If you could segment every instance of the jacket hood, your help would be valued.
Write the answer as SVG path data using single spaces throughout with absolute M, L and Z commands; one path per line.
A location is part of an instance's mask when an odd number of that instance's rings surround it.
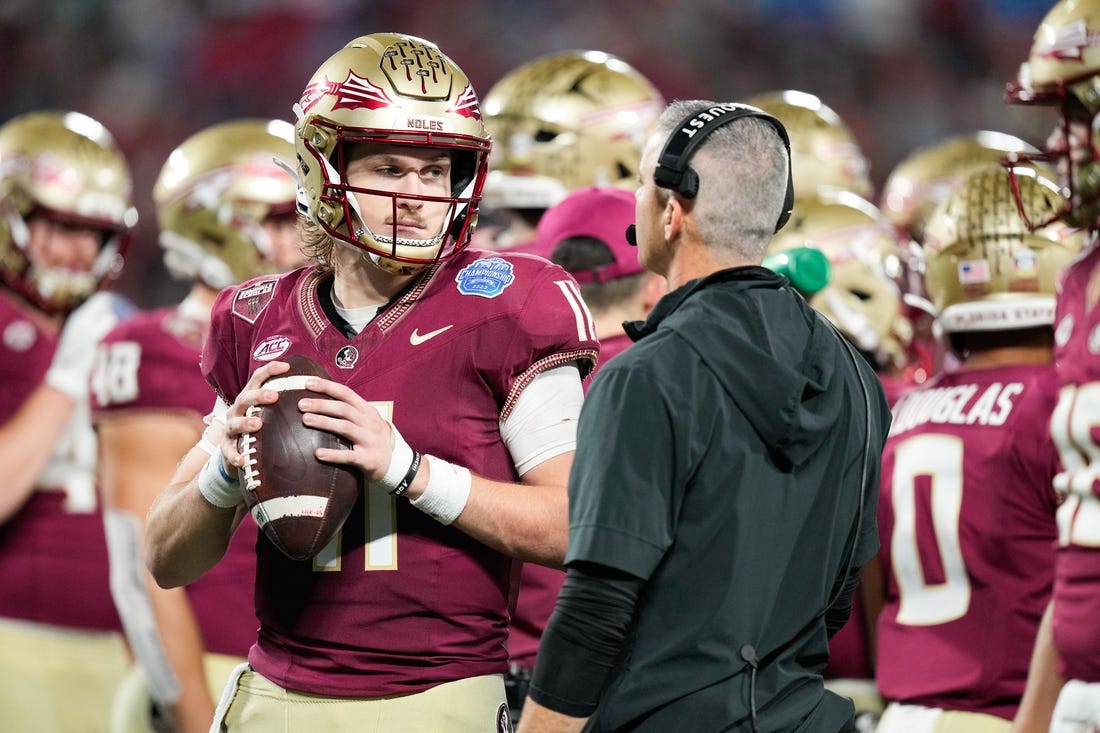
M 843 402 L 848 399 L 841 367 L 850 358 L 837 331 L 788 286 L 787 279 L 759 266 L 728 269 L 688 284 L 667 295 L 642 327 L 634 331 L 641 336 L 656 330 L 663 319 L 675 317 L 678 331 L 716 377 L 777 458 L 795 468 L 803 465 L 835 429 L 837 416 L 845 411 Z M 743 384 L 756 385 L 751 391 L 737 388 Z M 706 288 L 708 297 L 692 297 Z

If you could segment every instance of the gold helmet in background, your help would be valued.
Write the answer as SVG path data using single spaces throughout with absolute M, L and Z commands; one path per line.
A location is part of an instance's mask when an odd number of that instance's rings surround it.
M 834 110 L 813 94 L 792 90 L 761 93 L 743 101 L 748 104 L 759 108 L 780 120 L 788 132 L 791 143 L 791 165 L 796 195 L 809 194 L 823 187 L 852 192 L 869 199 L 873 190 L 869 174 L 869 163 L 849 127 Z
M 994 131 L 983 130 L 949 137 L 914 150 L 893 168 L 884 184 L 880 199 L 880 209 L 888 219 L 919 243 L 923 240 L 925 224 L 933 210 L 946 199 L 971 171 L 999 162 L 1010 154 L 1038 152 L 1036 148 L 1018 137 Z
M 0 276 L 7 285 L 47 313 L 68 313 L 94 292 L 119 275 L 138 216 L 132 202 L 132 181 L 128 163 L 111 135 L 101 123 L 85 115 L 69 111 L 42 111 L 21 115 L 0 126 Z M 28 216 L 39 211 L 55 220 L 103 231 L 103 243 L 90 272 L 47 267 L 33 261 L 26 249 L 29 243 Z
M 435 261 L 448 258 L 466 246 L 476 220 L 491 145 L 474 88 L 463 71 L 429 41 L 401 34 L 378 33 L 354 39 L 324 62 L 313 75 L 296 107 L 295 137 L 301 205 L 310 220 L 335 239 L 365 251 L 369 261 L 385 271 L 408 275 Z M 451 156 L 451 192 L 449 197 L 417 197 L 421 200 L 449 203 L 451 209 L 441 230 L 424 240 L 395 237 L 393 232 L 372 232 L 361 218 L 353 192 L 391 198 L 395 207 L 401 196 L 392 192 L 357 189 L 348 185 L 346 171 L 349 144 L 378 143 L 448 150 Z
M 1063 209 L 1050 215 L 1077 226 L 1097 228 L 1100 217 L 1100 163 L 1097 152 L 1100 141 L 1097 117 L 1100 112 L 1100 48 L 1095 41 L 1100 35 L 1100 0 L 1060 0 L 1049 10 L 1036 31 L 1027 61 L 1022 64 L 1015 80 L 1007 86 L 1005 97 L 1009 103 L 1056 106 L 1060 116 L 1058 134 L 1041 159 L 1057 166 L 1067 188 L 1068 195 Z M 1067 141 L 1071 139 L 1071 125 L 1079 125 L 1080 137 L 1089 139 L 1077 141 L 1071 166 Z M 1047 223 L 1033 221 L 1032 226 Z
M 280 120 L 241 119 L 219 123 L 195 133 L 172 151 L 160 172 L 153 191 L 166 267 L 179 278 L 200 279 L 212 288 L 221 289 L 264 273 L 279 271 L 275 247 L 263 225 L 269 217 L 294 213 L 297 185 L 292 173 L 295 156 L 292 125 Z
M 612 186 L 634 190 L 637 185 L 637 174 L 644 140 L 665 105 L 663 97 L 647 79 L 625 61 L 607 53 L 592 50 L 557 53 L 536 58 L 509 72 L 489 90 L 484 101 L 485 120 L 495 142 L 485 193 L 486 207 L 524 209 L 545 209 L 558 203 L 571 191 L 590 186 Z
M 1084 246 L 1086 234 L 1057 220 L 1032 232 L 1019 211 L 1014 184 L 1028 220 L 1046 221 L 1066 203 L 1051 171 L 1019 166 L 1010 171 L 997 164 L 971 172 L 954 193 L 935 210 L 927 222 L 925 244 L 927 289 L 937 315 L 937 321 L 943 332 L 1010 330 L 1052 324 L 1054 319 L 1056 275 Z
M 1100 111 L 1100 50 L 1094 40 L 1100 24 L 1100 3 L 1095 0 L 1062 0 L 1053 6 L 1042 20 L 1034 36 L 1027 61 L 1022 64 L 1015 81 L 1008 90 L 1011 101 L 1020 103 L 1059 104 L 1068 94 L 1077 99 L 1092 115 Z
M 810 305 L 831 321 L 856 347 L 873 358 L 880 369 L 901 369 L 909 360 L 909 347 L 914 337 L 912 324 L 906 314 L 906 293 L 914 288 L 912 280 L 919 280 L 921 264 L 919 252 L 911 242 L 899 242 L 896 231 L 874 205 L 853 193 L 823 188 L 815 193 L 797 197 L 789 223 L 773 237 L 768 249 L 769 255 L 798 247 L 811 247 L 821 250 L 829 260 L 832 274 L 828 284 L 809 299 Z

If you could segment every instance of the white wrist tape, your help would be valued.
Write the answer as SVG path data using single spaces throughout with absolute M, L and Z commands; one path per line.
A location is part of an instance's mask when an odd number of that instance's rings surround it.
M 410 469 L 416 454 L 403 438 L 398 430 L 391 424 L 391 430 L 393 445 L 390 462 L 386 473 L 382 478 L 372 482 L 372 485 L 380 487 L 388 492 L 392 492 L 402 483 Z
M 232 508 L 242 502 L 244 498 L 239 480 L 228 473 L 223 466 L 221 453 L 219 452 L 210 457 L 199 473 L 197 482 L 199 490 L 205 500 L 212 505 L 221 508 Z
M 204 432 L 196 445 L 209 455 L 213 456 L 220 453 L 220 448 L 216 445 L 208 438 L 207 431 Z
M 411 504 L 435 519 L 442 524 L 449 525 L 456 520 L 465 507 L 469 497 L 472 481 L 471 472 L 466 468 L 455 465 L 434 456 L 424 455 L 424 459 L 430 459 L 430 471 L 426 488 L 422 495 L 416 499 L 411 500 Z

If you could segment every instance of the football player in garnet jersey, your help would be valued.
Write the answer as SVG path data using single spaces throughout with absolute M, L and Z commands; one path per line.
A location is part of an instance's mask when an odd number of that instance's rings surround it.
M 260 385 L 290 368 L 281 358 L 308 356 L 333 375 L 333 380 L 309 379 L 304 386 L 335 399 L 301 399 L 304 425 L 338 433 L 352 442 L 352 450 L 317 450 L 318 460 L 358 467 L 365 481 L 359 503 L 331 544 L 309 561 L 291 561 L 263 536 L 257 543 L 256 609 L 261 628 L 247 661 L 228 685 L 214 723 L 230 731 L 404 730 L 477 731 L 510 729 L 504 689 L 509 618 L 520 559 L 561 564 L 567 539 L 567 483 L 585 377 L 599 354 L 590 316 L 567 272 L 539 258 L 469 249 L 490 147 L 476 95 L 465 74 L 432 43 L 406 35 L 382 33 L 356 38 L 320 66 L 295 107 L 299 202 L 308 218 L 303 240 L 319 264 L 223 290 L 216 302 L 202 358 L 202 371 L 224 401 L 225 438 L 214 456 L 193 448 L 149 513 L 145 542 L 147 562 L 157 582 L 166 587 L 188 584 L 216 565 L 244 514 L 237 439 L 262 427 L 248 408 L 277 401 L 278 393 Z
M 293 127 L 287 121 L 247 119 L 223 122 L 197 132 L 170 153 L 153 190 L 165 263 L 171 274 L 193 282 L 187 297 L 180 304 L 137 315 L 119 325 L 101 341 L 92 380 L 92 416 L 99 438 L 114 597 L 140 668 L 119 694 L 114 718 L 126 731 L 151 730 L 150 711 L 168 714 L 176 732 L 208 731 L 218 696 L 232 668 L 242 661 L 255 638 L 257 618 L 251 613 L 257 527 L 249 518 L 236 533 L 224 559 L 209 573 L 185 589 L 163 590 L 149 583 L 140 554 L 140 530 L 156 492 L 168 482 L 181 457 L 198 441 L 215 396 L 199 370 L 200 349 L 209 325 L 210 311 L 219 290 L 258 275 L 287 270 L 303 264 L 295 208 Z M 226 606 L 240 610 L 226 614 Z
M 1089 230 L 1091 240 L 1084 252 L 1067 267 L 1058 297 L 1055 319 L 1055 362 L 1062 388 L 1059 403 L 1050 423 L 1050 435 L 1061 456 L 1062 470 L 1053 485 L 1063 499 L 1059 509 L 1055 580 L 1052 602 L 1036 642 L 1027 688 L 1014 728 L 1018 732 L 1095 730 L 1100 727 L 1100 563 L 1100 446 L 1097 441 L 1100 407 L 1095 397 L 1100 387 L 1100 311 L 1098 307 L 1100 251 L 1095 241 L 1100 225 L 1100 167 L 1097 126 L 1100 103 L 1100 49 L 1094 41 L 1100 34 L 1100 0 L 1063 0 L 1055 4 L 1039 24 L 1028 58 L 1005 97 L 1011 103 L 1052 105 L 1058 112 L 1058 123 L 1046 144 L 1046 158 L 1055 164 L 1069 190 L 1068 204 L 1057 215 L 1064 221 Z
M 893 409 L 894 418 L 885 449 L 878 516 L 887 581 L 886 599 L 879 619 L 876 678 L 888 705 L 878 726 L 880 733 L 1008 732 L 1024 689 L 1028 656 L 1053 584 L 1056 496 L 1051 484 L 1059 463 L 1053 444 L 1035 439 L 1034 426 L 1048 424 L 1057 399 L 1058 386 L 1052 359 L 1055 284 L 1059 271 L 1080 251 L 1085 234 L 1059 223 L 1029 232 L 1027 221 L 1047 220 L 1065 204 L 1052 172 L 1021 166 L 1009 172 L 997 164 L 971 173 L 926 222 L 927 284 L 940 328 L 961 365 L 902 396 Z M 1027 220 L 1019 214 L 1013 187 L 1017 189 Z
M 129 663 L 122 628 L 110 595 L 107 547 L 95 481 L 96 445 L 88 414 L 88 383 L 96 342 L 131 306 L 119 297 L 98 290 L 117 277 L 137 215 L 131 201 L 131 177 L 127 161 L 102 124 L 77 112 L 51 111 L 26 113 L 0 126 L 0 474 L 4 477 L 0 500 L 0 727 L 7 731 L 56 733 L 106 732 L 110 701 Z

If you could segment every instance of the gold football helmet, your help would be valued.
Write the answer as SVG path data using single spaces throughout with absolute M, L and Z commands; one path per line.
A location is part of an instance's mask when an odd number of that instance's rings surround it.
M 292 125 L 280 120 L 241 119 L 219 123 L 194 134 L 171 152 L 159 175 L 153 190 L 165 263 L 170 272 L 183 279 L 200 279 L 212 288 L 221 289 L 264 273 L 276 271 L 274 246 L 263 226 L 266 218 L 294 212 L 296 199 L 296 182 L 292 174 L 295 152 Z
M 438 260 L 448 258 L 467 245 L 474 225 L 486 173 L 490 141 L 473 86 L 462 70 L 429 41 L 402 34 L 378 33 L 356 38 L 324 62 L 314 74 L 295 109 L 297 120 L 295 131 L 300 204 L 309 218 L 335 239 L 365 251 L 370 262 L 389 272 L 408 274 Z M 347 181 L 346 167 L 350 144 L 371 142 L 449 150 L 451 157 L 451 193 L 447 198 L 400 195 L 388 191 L 351 188 Z M 399 238 L 395 232 L 372 232 L 363 221 L 354 196 L 353 192 L 388 197 L 396 208 L 401 197 L 448 203 L 451 207 L 444 226 L 427 240 Z
M 484 195 L 487 208 L 546 209 L 562 200 L 571 191 L 590 186 L 613 186 L 633 190 L 637 185 L 637 173 L 646 136 L 666 104 L 661 94 L 644 76 L 623 60 L 607 53 L 588 50 L 552 54 L 529 61 L 505 75 L 487 93 L 484 104 L 486 123 L 494 139 L 495 150 L 490 160 L 490 172 Z
M 1085 232 L 1058 221 L 1031 232 L 1018 208 L 1013 179 L 1026 215 L 1032 221 L 1047 220 L 1064 206 L 1064 198 L 1052 172 L 1022 166 L 1010 171 L 997 164 L 970 172 L 954 193 L 935 210 L 927 222 L 925 244 L 927 289 L 935 309 L 939 326 L 943 332 L 1009 330 L 1052 324 L 1054 319 L 1056 275 L 1085 244 Z
M 1069 193 L 1063 210 L 1051 215 L 1077 226 L 1095 228 L 1100 218 L 1100 163 L 1097 152 L 1100 138 L 1096 117 L 1100 111 L 1100 50 L 1095 41 L 1100 34 L 1100 0 L 1062 0 L 1054 5 L 1041 22 L 1035 34 L 1027 61 L 1022 64 L 1015 80 L 1008 85 L 1005 96 L 1009 103 L 1057 106 L 1060 117 L 1059 127 L 1042 156 L 1034 156 L 1056 165 Z M 1031 226 L 1042 226 L 1048 222 L 1031 222 Z
M 851 192 L 870 199 L 873 189 L 869 174 L 869 164 L 849 127 L 834 110 L 812 94 L 794 90 L 763 93 L 744 100 L 748 104 L 759 108 L 779 119 L 788 131 L 791 143 L 791 166 L 795 193 L 799 196 L 810 195 L 823 186 Z
M 1039 152 L 1036 148 L 1020 138 L 1004 133 L 985 130 L 950 137 L 914 150 L 893 168 L 883 187 L 879 208 L 887 218 L 919 242 L 923 240 L 924 228 L 929 216 L 936 207 L 943 202 L 971 171 L 1000 161 L 1010 154 Z
M 51 315 L 68 313 L 98 289 L 117 277 L 138 217 L 132 202 L 132 177 L 126 160 L 106 127 L 86 115 L 69 111 L 43 111 L 24 114 L 0 126 L 0 277 L 11 288 Z M 91 271 L 85 272 L 47 266 L 34 261 L 27 248 L 30 240 L 27 218 L 38 211 L 58 221 L 104 231 L 103 242 Z
M 773 237 L 768 249 L 769 256 L 802 246 L 820 249 L 829 260 L 832 274 L 828 284 L 809 299 L 810 304 L 827 318 L 858 348 L 872 358 L 880 369 L 902 369 L 909 360 L 909 347 L 913 339 L 913 327 L 906 314 L 905 293 L 915 289 L 911 281 L 920 277 L 920 256 L 915 244 L 899 242 L 896 231 L 874 205 L 853 193 L 826 188 L 797 198 L 789 223 Z

